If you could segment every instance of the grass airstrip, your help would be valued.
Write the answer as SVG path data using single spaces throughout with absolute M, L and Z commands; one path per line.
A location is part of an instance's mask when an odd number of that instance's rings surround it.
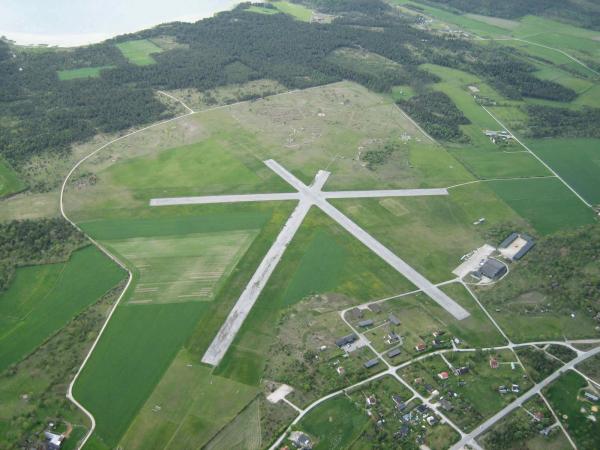
M 110 69 L 116 66 L 101 66 L 80 68 L 74 69 L 64 70 L 58 71 L 58 76 L 60 80 L 66 81 L 75 79 L 86 78 L 95 78 L 99 77 L 102 70 Z

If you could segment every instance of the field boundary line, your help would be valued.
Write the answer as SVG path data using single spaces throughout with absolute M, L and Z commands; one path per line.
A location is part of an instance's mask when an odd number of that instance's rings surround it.
M 580 200 L 589 208 L 593 209 L 593 206 L 588 202 L 572 187 L 553 169 L 535 153 L 516 136 L 493 114 L 483 105 L 480 106 L 506 131 L 512 135 L 513 139 L 518 143 L 530 153 L 547 169 L 555 176 Z

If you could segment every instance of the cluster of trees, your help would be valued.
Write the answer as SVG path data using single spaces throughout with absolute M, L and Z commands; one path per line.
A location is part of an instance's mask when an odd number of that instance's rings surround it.
M 528 15 L 536 15 L 565 21 L 578 25 L 594 29 L 600 30 L 600 5 L 596 2 L 572 0 L 514 0 L 492 1 L 470 0 L 425 0 L 437 6 L 446 6 L 460 11 L 510 19 L 516 19 Z
M 514 448 L 529 448 L 522 444 L 528 439 L 535 436 L 542 429 L 549 425 L 544 422 L 534 422 L 529 415 L 523 411 L 519 410 L 504 421 L 499 422 L 485 437 L 484 443 L 486 449 L 493 450 L 502 450 Z M 558 428 L 554 432 L 560 432 Z
M 434 91 L 415 96 L 407 100 L 402 100 L 397 103 L 410 115 L 421 124 L 426 131 L 434 138 L 447 141 L 463 142 L 469 138 L 460 130 L 459 126 L 471 123 L 444 92 Z
M 600 138 L 600 108 L 595 108 L 585 107 L 580 110 L 576 110 L 565 108 L 561 108 L 539 105 L 528 105 L 527 110 L 529 119 L 528 124 L 530 134 L 534 137 L 585 137 Z
M 544 307 L 550 306 L 551 310 L 567 314 L 576 309 L 584 311 L 591 317 L 600 317 L 600 274 L 588 268 L 600 266 L 600 226 L 593 224 L 573 230 L 561 232 L 538 239 L 536 246 L 519 264 L 519 270 L 513 271 L 510 277 L 492 289 L 481 290 L 481 295 L 485 302 L 497 305 L 512 302 L 521 295 L 532 292 L 540 292 L 545 296 Z
M 87 242 L 81 233 L 62 218 L 48 219 L 15 221 L 0 223 L 0 292 L 7 288 L 16 268 L 20 266 L 51 263 L 65 261 L 75 249 L 82 247 Z
M 59 153 L 67 151 L 72 143 L 84 140 L 99 132 L 113 132 L 169 117 L 170 113 L 155 95 L 156 89 L 193 88 L 204 91 L 226 84 L 264 78 L 274 79 L 289 88 L 302 88 L 347 79 L 354 80 L 376 90 L 384 91 L 394 84 L 410 84 L 418 88 L 436 79 L 417 69 L 420 64 L 430 62 L 478 73 L 491 83 L 514 96 L 526 95 L 557 100 L 569 100 L 574 94 L 554 82 L 539 80 L 531 75 L 532 67 L 505 53 L 493 58 L 485 57 L 487 51 L 467 41 L 436 36 L 412 26 L 414 20 L 401 15 L 381 0 L 337 0 L 332 2 L 315 0 L 317 6 L 335 13 L 337 18 L 330 24 L 311 24 L 298 21 L 284 14 L 265 15 L 245 12 L 248 4 L 241 4 L 235 9 L 196 23 L 172 23 L 113 39 L 100 44 L 71 50 L 30 51 L 12 48 L 5 43 L 0 43 L 0 154 L 18 168 L 32 156 L 49 152 Z M 169 35 L 182 45 L 155 55 L 156 64 L 141 66 L 130 65 L 114 44 L 132 39 L 156 38 Z M 358 48 L 379 54 L 401 65 L 397 73 L 388 69 L 370 73 L 355 67 L 337 64 L 328 57 L 333 51 L 343 47 Z M 60 81 L 57 75 L 59 70 L 94 66 L 115 66 L 101 72 L 101 77 Z M 444 126 L 437 136 L 455 139 L 457 133 Z
M 395 141 L 391 141 L 385 143 L 381 148 L 372 150 L 368 150 L 360 155 L 360 159 L 367 163 L 367 168 L 371 170 L 375 170 L 377 166 L 384 165 L 388 161 L 392 154 L 401 149 L 399 142 Z
M 561 367 L 561 363 L 547 355 L 542 350 L 526 347 L 517 351 L 519 357 L 527 368 L 529 374 L 534 382 L 539 382 L 546 378 L 559 368 Z

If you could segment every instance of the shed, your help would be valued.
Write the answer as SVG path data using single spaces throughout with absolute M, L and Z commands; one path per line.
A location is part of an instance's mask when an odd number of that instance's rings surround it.
M 369 360 L 364 363 L 364 367 L 368 369 L 373 367 L 377 365 L 379 363 L 379 359 L 376 358 L 372 358 L 374 359 Z
M 389 358 L 393 358 L 401 354 L 401 349 L 398 347 L 391 350 L 387 353 L 387 355 Z
M 394 325 L 400 325 L 401 322 L 400 321 L 395 315 L 391 314 L 390 314 L 388 318 L 390 322 Z

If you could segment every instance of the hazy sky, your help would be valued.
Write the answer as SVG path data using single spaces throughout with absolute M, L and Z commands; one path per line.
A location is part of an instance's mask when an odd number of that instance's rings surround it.
M 119 34 L 135 31 L 162 23 L 178 20 L 192 21 L 211 16 L 216 12 L 230 8 L 240 0 L 70 0 L 0 0 L 0 35 L 4 35 L 22 44 L 47 43 L 53 45 L 73 45 L 94 42 Z

